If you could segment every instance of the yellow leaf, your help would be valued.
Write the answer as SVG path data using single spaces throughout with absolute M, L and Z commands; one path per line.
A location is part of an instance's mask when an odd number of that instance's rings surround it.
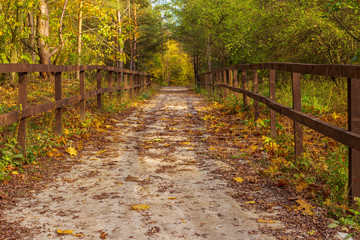
M 262 223 L 266 223 L 271 224 L 276 222 L 273 220 L 259 219 L 257 219 L 257 222 Z
M 64 129 L 63 132 L 66 136 L 67 135 L 70 133 L 68 129 Z
M 187 223 L 186 222 L 183 218 L 182 221 L 183 223 Z
M 54 157 L 55 154 L 53 153 L 55 152 L 49 151 L 47 154 L 48 157 Z
M 245 202 L 245 204 L 254 204 L 256 202 L 254 201 L 247 201 L 249 202 Z
M 85 237 L 85 235 L 83 234 L 75 234 L 72 236 L 77 237 L 81 238 L 79 237 Z
M 123 185 L 123 183 L 119 182 L 115 184 L 119 185 Z
M 139 211 L 149 209 L 150 207 L 146 205 L 142 204 L 137 204 L 139 205 L 134 205 L 130 207 L 130 210 L 134 210 Z
M 233 180 L 239 183 L 241 183 L 245 180 L 240 177 L 237 178 L 233 178 Z
M 72 147 L 68 147 L 70 148 L 66 149 L 66 152 L 70 154 L 72 156 L 76 156 L 77 155 L 77 151 Z
M 300 205 L 294 207 L 294 211 L 303 210 L 302 212 L 305 216 L 307 214 L 310 215 L 314 215 L 314 212 L 311 210 L 314 208 L 311 204 L 307 203 L 304 199 L 299 199 L 301 200 L 296 200 L 296 202 Z
M 108 236 L 105 232 L 101 231 L 100 234 L 100 239 L 107 239 L 107 235 Z
M 186 145 L 190 145 L 192 143 L 188 142 L 183 142 L 182 144 Z
M 99 155 L 108 151 L 107 149 L 105 150 L 103 150 L 96 153 L 96 155 Z
M 303 182 L 299 183 L 299 184 L 295 186 L 297 192 L 301 192 L 308 187 L 308 184 L 304 182 Z
M 330 198 L 327 198 L 323 203 L 324 205 L 329 206 L 331 205 L 331 201 Z
M 317 232 L 315 230 L 311 230 L 311 231 L 306 232 L 311 236 L 315 234 Z
M 11 171 L 11 174 L 16 175 L 18 175 L 18 172 L 17 171 L 13 171 L 12 173 Z
M 170 197 L 167 199 L 172 200 L 173 200 L 177 199 L 176 195 L 175 197 Z
M 211 147 L 210 146 L 209 150 L 213 151 L 217 149 L 213 147 Z
M 71 230 L 63 230 L 57 229 L 57 233 L 60 235 L 67 235 L 72 234 L 75 232 Z

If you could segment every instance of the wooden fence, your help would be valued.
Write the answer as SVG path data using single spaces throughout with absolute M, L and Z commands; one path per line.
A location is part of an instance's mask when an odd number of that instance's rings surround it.
M 80 107 L 80 120 L 84 122 L 85 118 L 86 100 L 96 96 L 97 100 L 97 108 L 101 111 L 103 94 L 126 90 L 132 94 L 137 93 L 144 89 L 151 84 L 151 75 L 144 73 L 111 67 L 97 65 L 75 66 L 47 65 L 29 64 L 0 64 L 0 73 L 18 73 L 18 102 L 19 110 L 6 113 L 0 115 L 0 127 L 9 124 L 19 122 L 18 133 L 17 140 L 24 154 L 26 149 L 26 126 L 27 118 L 33 116 L 55 109 L 55 132 L 60 135 L 62 131 L 62 113 L 64 107 L 72 104 L 79 103 Z M 55 76 L 55 90 L 54 101 L 32 106 L 27 105 L 28 74 L 32 72 L 51 73 Z M 62 98 L 62 72 L 80 72 L 80 77 L 79 82 L 80 90 L 79 94 L 68 98 Z M 97 83 L 96 90 L 85 92 L 85 71 L 96 71 L 96 79 Z M 102 80 L 105 75 L 107 82 L 107 88 L 102 88 Z M 117 75 L 114 82 L 114 75 Z
M 303 154 L 303 137 L 302 124 L 349 147 L 349 184 L 350 196 L 360 196 L 360 66 L 352 65 L 338 65 L 306 64 L 284 63 L 263 63 L 261 64 L 243 64 L 224 68 L 219 70 L 197 75 L 197 84 L 204 87 L 209 87 L 214 90 L 215 87 L 224 88 L 228 89 L 234 92 L 243 94 L 243 103 L 245 107 L 248 104 L 247 97 L 254 99 L 254 104 L 255 118 L 259 117 L 259 101 L 270 108 L 270 130 L 272 137 L 276 137 L 276 112 L 288 117 L 294 121 L 294 131 L 295 153 L 297 158 Z M 347 89 L 348 93 L 348 130 L 329 124 L 302 112 L 301 111 L 301 90 L 300 86 L 301 74 L 305 74 L 336 77 L 343 77 L 348 79 Z M 275 95 L 275 81 L 276 71 L 290 72 L 292 75 L 293 108 L 289 108 L 276 102 Z M 258 70 L 269 70 L 269 88 L 270 96 L 266 97 L 258 94 Z M 254 86 L 253 91 L 247 89 L 247 71 L 252 71 L 253 81 Z M 241 80 L 239 83 L 239 75 Z

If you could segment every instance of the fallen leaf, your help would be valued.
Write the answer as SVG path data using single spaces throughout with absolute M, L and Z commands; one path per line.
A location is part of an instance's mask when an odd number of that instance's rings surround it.
M 101 231 L 100 234 L 100 239 L 107 239 L 107 234 L 105 232 Z
M 173 200 L 177 199 L 176 195 L 175 197 L 170 197 L 167 199 L 172 200 Z
M 72 236 L 77 237 L 81 238 L 79 237 L 85 237 L 85 235 L 83 234 L 75 234 Z
M 306 232 L 311 236 L 315 234 L 317 232 L 315 230 L 311 230 L 311 231 Z
M 64 178 L 63 181 L 70 183 L 76 182 L 74 181 L 76 180 L 66 178 Z
M 233 180 L 239 183 L 241 183 L 245 180 L 240 177 L 237 178 L 233 178 Z
M 314 213 L 312 210 L 314 208 L 311 204 L 307 203 L 304 199 L 300 199 L 295 201 L 300 205 L 298 206 L 294 206 L 294 211 L 303 210 L 302 212 L 305 216 L 307 214 L 311 216 L 315 214 Z
M 0 199 L 5 200 L 6 199 L 10 199 L 6 194 L 0 191 Z
M 338 224 L 333 222 L 333 223 L 328 224 L 327 227 L 330 228 L 335 228 L 339 226 Z
M 77 151 L 72 147 L 68 147 L 70 148 L 66 149 L 66 152 L 70 154 L 72 156 L 76 156 L 77 155 Z
M 309 185 L 305 182 L 303 182 L 299 183 L 299 184 L 295 186 L 297 192 L 301 192 L 307 188 L 308 186 Z
M 107 149 L 100 151 L 95 154 L 98 155 L 99 155 L 108 151 Z
M 255 204 L 255 201 L 247 201 L 249 202 L 245 202 L 245 204 Z
M 150 207 L 146 205 L 142 204 L 137 204 L 139 205 L 134 205 L 130 207 L 130 210 L 134 210 L 139 211 L 149 209 Z
M 187 223 L 186 222 L 183 218 L 182 221 L 183 223 Z
M 57 231 L 57 234 L 62 235 L 69 235 L 74 233 L 74 231 L 70 230 L 65 230 L 57 229 L 56 233 Z
M 123 185 L 123 183 L 119 182 L 115 183 L 118 185 Z
M 125 179 L 125 181 L 130 182 L 137 182 L 140 180 L 138 178 L 130 175 L 128 175 Z
M 13 171 L 12 173 L 11 171 L 11 174 L 16 175 L 18 175 L 18 172 L 17 171 Z
M 257 222 L 262 223 L 266 223 L 271 224 L 276 222 L 273 220 L 259 219 L 257 219 Z

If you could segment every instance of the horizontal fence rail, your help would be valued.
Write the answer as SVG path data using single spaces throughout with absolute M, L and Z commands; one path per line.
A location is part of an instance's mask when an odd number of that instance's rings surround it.
M 146 73 L 106 66 L 96 65 L 73 66 L 51 65 L 27 64 L 0 64 L 0 73 L 18 73 L 18 110 L 9 112 L 0 115 L 0 126 L 8 125 L 12 123 L 19 122 L 18 133 L 17 139 L 22 152 L 26 154 L 26 121 L 29 117 L 38 115 L 45 112 L 55 110 L 55 132 L 60 135 L 62 131 L 62 116 L 63 108 L 67 106 L 79 103 L 80 107 L 80 120 L 85 121 L 85 114 L 86 100 L 93 97 L 97 98 L 97 108 L 101 111 L 102 105 L 103 94 L 121 91 L 128 91 L 131 96 L 138 93 L 151 84 L 151 75 Z M 55 78 L 55 88 L 54 101 L 32 106 L 27 106 L 28 82 L 28 75 L 33 72 L 46 73 L 51 73 Z M 62 98 L 62 72 L 79 72 L 79 82 L 80 90 L 78 95 L 73 96 L 66 98 Z M 96 71 L 96 89 L 85 93 L 85 71 Z M 102 87 L 102 80 L 106 77 L 107 87 Z M 116 77 L 114 81 L 114 74 Z
M 255 118 L 259 118 L 259 103 L 263 103 L 270 108 L 270 132 L 272 137 L 276 137 L 276 112 L 288 117 L 294 121 L 294 139 L 295 153 L 296 157 L 300 157 L 303 152 L 303 135 L 302 124 L 349 147 L 349 188 L 351 197 L 360 196 L 360 66 L 352 65 L 335 65 L 313 64 L 279 63 L 262 63 L 258 64 L 242 64 L 224 68 L 214 71 L 197 75 L 196 80 L 198 85 L 214 91 L 216 87 L 225 89 L 225 96 L 229 90 L 234 92 L 237 97 L 239 93 L 243 95 L 243 105 L 248 106 L 247 97 L 254 99 L 254 106 Z M 344 129 L 325 122 L 307 114 L 301 112 L 301 74 L 304 74 L 347 78 L 348 104 L 348 129 Z M 276 71 L 290 72 L 292 76 L 293 107 L 291 108 L 276 102 L 275 95 L 275 83 Z M 269 98 L 258 94 L 258 70 L 269 70 Z M 252 71 L 253 81 L 253 91 L 247 90 L 247 72 Z

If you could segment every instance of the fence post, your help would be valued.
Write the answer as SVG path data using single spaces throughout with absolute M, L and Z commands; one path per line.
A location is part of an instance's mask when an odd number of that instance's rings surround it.
M 99 70 L 97 70 L 96 74 L 97 84 L 97 88 L 98 90 L 102 88 L 102 72 L 99 68 Z M 101 112 L 102 106 L 102 93 L 98 93 L 97 96 L 97 106 L 98 110 L 100 110 Z
M 228 84 L 229 86 L 233 86 L 233 74 L 232 76 L 233 71 L 229 70 L 227 70 L 228 78 Z M 229 93 L 232 93 L 231 89 L 230 91 L 229 89 Z
M 359 105 L 360 99 L 360 79 L 350 79 L 349 77 L 348 82 L 348 130 L 354 133 L 360 134 L 360 103 Z M 349 148 L 349 162 L 348 167 L 349 165 L 349 193 L 351 197 L 350 201 L 353 201 L 353 197 L 360 197 L 360 151 L 353 149 Z
M 118 90 L 119 95 L 120 94 L 120 90 L 119 89 L 121 85 L 121 74 L 118 70 L 117 68 L 116 76 L 116 80 L 117 82 L 116 86 Z
M 23 155 L 26 157 L 26 127 L 27 119 L 22 117 L 22 114 L 24 110 L 27 106 L 27 93 L 28 77 L 28 73 L 26 72 L 21 72 L 23 73 L 18 73 L 18 78 L 19 76 L 18 83 L 18 100 L 20 116 L 21 117 L 20 122 L 18 127 L 18 131 L 17 140 L 21 149 Z
M 85 71 L 80 71 L 80 93 L 81 97 L 80 106 L 80 121 L 84 121 L 85 119 L 85 114 L 86 102 L 84 98 L 85 98 Z
M 125 101 L 128 101 L 129 100 L 129 96 L 128 81 L 128 74 L 124 73 L 123 75 L 124 89 L 125 89 L 124 92 L 124 97 Z
M 130 99 L 132 99 L 134 94 L 134 87 L 133 89 L 134 83 L 133 74 L 131 73 L 129 73 L 128 76 L 130 88 L 129 89 L 129 93 Z
M 223 77 L 222 81 L 223 79 L 223 84 L 227 84 L 228 80 L 227 79 L 227 72 L 225 69 L 223 72 Z M 228 90 L 227 88 L 223 88 L 224 94 L 224 101 L 228 96 Z
M 293 109 L 296 110 L 301 111 L 301 74 L 299 73 L 292 73 L 292 79 L 293 105 Z M 294 133 L 295 153 L 295 157 L 297 158 L 301 157 L 302 154 L 304 150 L 303 145 L 303 136 L 302 125 L 294 120 Z
M 139 85 L 139 75 L 135 73 L 134 77 L 135 75 L 135 85 Z M 139 88 L 140 87 L 136 86 L 136 92 L 135 96 L 137 97 L 139 94 Z
M 239 88 L 238 73 L 237 69 L 234 69 L 233 72 L 233 85 L 235 88 Z M 238 100 L 239 96 L 239 93 L 237 92 L 235 92 L 235 96 Z
M 259 90 L 258 85 L 258 70 L 253 70 L 253 81 L 254 93 L 258 94 Z M 254 101 L 254 111 L 255 117 L 254 115 L 255 121 L 259 118 L 259 102 L 255 100 Z
M 246 70 L 242 70 L 241 74 L 242 84 L 242 88 L 246 90 L 247 88 L 247 81 Z M 243 94 L 243 102 L 244 108 L 247 108 L 248 102 L 247 103 L 247 98 L 245 94 Z
M 276 73 L 275 70 L 270 70 L 269 86 L 270 90 L 270 100 L 275 101 L 276 101 L 275 90 L 276 85 L 275 82 Z M 274 110 L 270 109 L 270 127 L 271 137 L 274 138 L 276 137 L 276 113 Z
M 145 92 L 146 88 L 146 81 L 147 83 L 146 78 L 147 78 L 146 75 L 141 75 L 142 77 L 142 83 L 143 87 L 142 85 L 142 91 Z
M 216 84 L 215 82 L 216 85 L 220 83 L 220 73 L 218 70 L 216 73 Z M 222 96 L 220 94 L 219 88 L 214 86 L 215 88 L 215 93 L 217 97 L 218 97 Z
M 57 101 L 62 99 L 62 73 L 60 72 L 56 72 L 55 75 L 55 106 Z M 61 107 L 56 109 L 55 110 L 55 133 L 59 135 L 62 133 L 62 127 L 63 129 L 62 120 L 62 116 L 63 108 Z
M 109 98 L 113 97 L 112 96 L 113 79 L 113 73 L 114 72 L 110 71 L 108 73 L 107 83 L 108 81 L 108 89 L 110 90 L 109 94 Z

